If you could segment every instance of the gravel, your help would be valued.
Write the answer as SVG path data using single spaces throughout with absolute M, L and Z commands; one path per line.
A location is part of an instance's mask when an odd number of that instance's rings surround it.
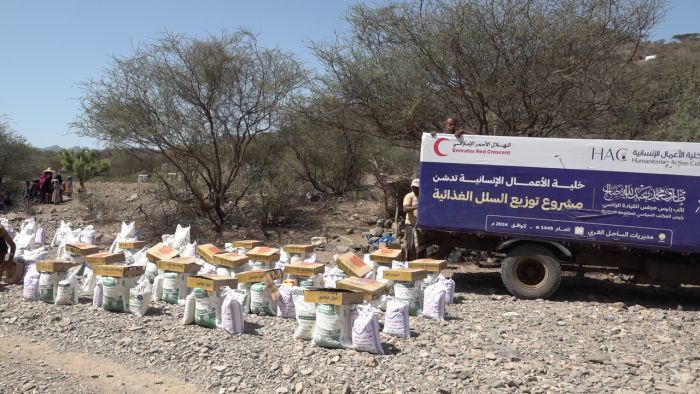
M 403 339 L 380 335 L 387 355 L 380 356 L 343 349 L 325 349 L 291 338 L 296 321 L 282 318 L 246 315 L 246 333 L 240 336 L 229 336 L 223 331 L 179 324 L 184 308 L 156 301 L 145 317 L 93 310 L 86 298 L 77 306 L 59 306 L 21 300 L 21 286 L 11 285 L 0 291 L 0 337 L 28 337 L 52 347 L 90 354 L 155 375 L 172 376 L 197 385 L 202 391 L 221 392 L 311 393 L 504 392 L 540 393 L 555 392 L 700 392 L 700 297 L 695 289 L 671 291 L 625 285 L 584 278 L 565 278 L 553 300 L 517 300 L 504 292 L 496 274 L 455 274 L 458 304 L 447 305 L 447 321 L 441 322 L 411 316 L 412 338 Z M 16 364 L 4 354 L 0 380 L 11 391 L 89 391 L 90 386 L 58 371 L 54 366 Z

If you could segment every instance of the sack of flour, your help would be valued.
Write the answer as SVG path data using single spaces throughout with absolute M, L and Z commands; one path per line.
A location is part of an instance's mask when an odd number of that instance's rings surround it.
M 180 302 L 184 302 L 184 298 L 187 296 L 188 290 L 186 285 L 187 281 L 187 277 L 191 274 L 183 273 L 167 272 L 163 274 L 162 287 L 162 293 L 161 300 L 172 304 L 176 304 Z
M 152 285 L 146 278 L 135 287 L 130 289 L 129 302 L 129 311 L 138 316 L 144 316 L 148 310 L 152 297 Z
M 290 318 L 294 319 L 296 317 L 295 310 L 295 305 L 293 299 L 292 292 L 293 294 L 293 288 L 285 286 L 280 286 L 278 290 L 280 297 L 276 302 L 277 310 L 277 317 Z
M 195 320 L 195 309 L 196 305 L 194 297 L 194 294 L 189 294 L 185 299 L 183 319 L 182 320 L 182 325 L 187 325 L 194 324 Z
M 405 301 L 400 300 L 390 297 L 387 301 L 383 332 L 390 335 L 405 338 L 410 338 L 409 311 L 409 303 Z
M 237 290 L 237 298 L 239 302 L 243 301 L 242 306 L 243 306 L 243 310 L 246 314 L 250 313 L 250 291 L 252 284 L 250 283 L 238 283 Z
M 40 297 L 39 286 L 39 282 L 40 274 L 34 267 L 26 272 L 23 282 L 23 295 L 24 299 L 32 301 L 37 301 Z
M 352 307 L 349 305 L 341 305 L 317 304 L 316 311 L 316 319 L 313 338 L 315 344 L 323 347 L 338 348 L 346 348 L 352 346 L 352 338 L 351 334 L 352 328 Z
M 265 283 L 259 282 L 261 283 L 254 283 L 250 288 L 250 314 L 261 314 L 270 316 L 274 316 L 277 314 L 276 305 L 272 298 L 270 290 Z
M 419 315 L 421 310 L 420 299 L 420 288 L 418 282 L 398 282 L 398 281 L 394 283 L 394 295 L 396 299 L 408 302 L 409 304 L 409 315 L 414 316 Z
M 295 308 L 295 313 L 297 325 L 293 335 L 294 339 L 300 339 L 309 340 L 313 339 L 316 317 L 316 304 L 304 301 L 304 297 L 303 292 L 293 294 L 293 300 Z
M 195 302 L 195 323 L 201 326 L 211 328 L 216 328 L 221 321 L 221 304 L 220 299 L 216 293 L 217 292 L 210 292 L 200 288 L 195 288 L 193 291 Z
M 62 276 L 60 273 L 54 272 L 40 272 L 39 283 L 40 300 L 49 303 L 54 303 L 55 301 L 58 289 L 58 283 Z
M 384 354 L 379 335 L 379 324 L 377 315 L 374 312 L 374 308 L 367 303 L 355 307 L 357 315 L 352 324 L 352 345 L 355 350 L 360 351 L 364 351 L 376 354 Z
M 102 284 L 103 298 L 102 306 L 104 310 L 115 312 L 127 312 L 129 303 L 130 289 L 136 285 L 137 278 L 126 278 L 102 277 L 101 280 Z
M 445 317 L 445 295 L 447 291 L 445 284 L 439 281 L 426 288 L 424 296 L 424 304 L 423 315 L 429 318 L 442 321 Z
M 447 291 L 445 297 L 445 304 L 453 304 L 454 302 L 455 287 L 455 283 L 453 279 L 444 277 L 442 274 L 438 274 L 437 280 L 441 282 L 445 285 Z
M 82 296 L 89 296 L 93 294 L 95 285 L 97 281 L 97 277 L 94 272 L 92 268 L 87 264 L 84 269 L 83 276 L 83 283 L 78 293 Z
M 55 303 L 57 305 L 76 305 L 78 302 L 78 282 L 77 273 L 80 267 L 73 267 L 66 273 L 66 278 L 58 282 Z
M 156 301 L 161 301 L 163 293 L 162 292 L 163 276 L 161 273 L 160 275 L 156 275 L 153 280 L 153 286 L 152 290 L 153 292 L 153 296 Z
M 221 327 L 230 334 L 242 334 L 244 330 L 244 321 L 243 308 L 234 295 L 235 294 L 235 290 L 228 287 L 223 287 L 221 291 L 224 298 L 221 307 Z

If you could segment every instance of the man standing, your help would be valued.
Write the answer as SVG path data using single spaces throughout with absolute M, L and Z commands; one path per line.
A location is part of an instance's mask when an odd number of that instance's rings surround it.
M 419 179 L 413 179 L 411 186 L 411 191 L 403 198 L 403 210 L 406 214 L 405 225 L 406 257 L 406 261 L 411 261 L 417 259 L 417 234 L 416 230 L 418 209 L 419 187 Z
M 0 226 L 0 277 L 2 277 L 2 273 L 6 271 L 7 278 L 11 278 L 13 276 L 14 264 L 14 257 L 16 250 L 16 246 L 12 238 L 8 233 L 3 226 Z M 4 261 L 8 251 L 8 247 L 9 245 L 10 252 L 7 261 Z
M 454 134 L 458 138 L 464 135 L 476 135 L 477 133 L 473 131 L 469 131 L 459 128 L 459 124 L 456 118 L 450 117 L 444 122 L 443 131 L 438 131 L 436 130 L 431 132 L 431 136 L 435 137 L 439 133 L 450 134 Z

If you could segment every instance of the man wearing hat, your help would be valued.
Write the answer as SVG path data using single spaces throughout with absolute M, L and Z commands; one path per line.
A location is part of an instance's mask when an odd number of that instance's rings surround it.
M 411 261 L 417 259 L 417 234 L 416 230 L 418 209 L 419 187 L 419 179 L 413 179 L 411 186 L 412 191 L 405 195 L 403 202 L 403 210 L 406 214 L 405 225 L 406 259 L 407 261 Z

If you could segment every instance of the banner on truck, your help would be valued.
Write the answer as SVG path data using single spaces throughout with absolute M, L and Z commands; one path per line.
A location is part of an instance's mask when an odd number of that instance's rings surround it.
M 700 238 L 694 233 L 700 226 L 700 144 L 691 143 L 482 136 L 463 136 L 458 139 L 451 135 L 436 135 L 424 134 L 422 138 L 418 226 L 429 229 L 468 232 L 482 232 L 518 236 L 531 236 L 588 242 L 622 244 L 647 248 L 694 252 L 700 252 Z

